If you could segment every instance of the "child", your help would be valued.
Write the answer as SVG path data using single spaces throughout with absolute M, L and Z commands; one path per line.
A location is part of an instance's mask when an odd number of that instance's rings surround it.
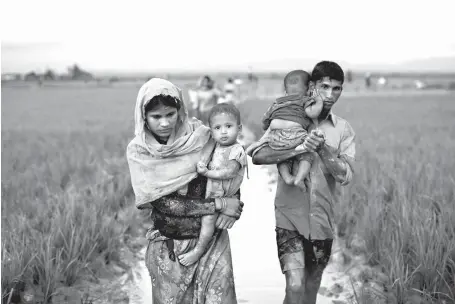
M 247 165 L 247 159 L 246 154 L 242 146 L 237 142 L 237 138 L 242 128 L 239 111 L 234 105 L 228 104 L 218 104 L 213 107 L 209 114 L 209 124 L 213 137 L 216 142 L 216 146 L 211 160 L 207 169 L 205 162 L 196 164 L 198 173 L 208 178 L 206 196 L 219 198 L 232 196 L 238 191 L 243 180 L 244 172 Z M 193 264 L 202 256 L 212 237 L 215 230 L 216 215 L 208 215 L 202 217 L 201 230 L 197 244 L 193 250 L 179 256 L 180 263 L 186 266 Z
M 284 79 L 284 84 L 286 95 L 277 99 L 264 115 L 263 122 L 263 129 L 268 130 L 261 140 L 251 148 L 256 147 L 266 143 L 273 149 L 280 150 L 294 148 L 303 143 L 307 135 L 307 129 L 311 123 L 311 119 L 317 118 L 321 112 L 323 107 L 323 102 L 321 98 L 316 98 L 308 97 L 310 78 L 310 74 L 302 70 L 294 70 L 287 74 Z M 298 170 L 295 176 L 292 175 L 291 170 L 292 166 L 289 166 L 289 162 L 283 162 L 278 165 L 278 169 L 284 181 L 289 185 L 295 185 L 306 191 L 304 179 L 308 174 L 314 157 L 309 152 L 295 157 L 299 162 Z M 318 132 L 316 132 L 320 136 L 324 136 Z

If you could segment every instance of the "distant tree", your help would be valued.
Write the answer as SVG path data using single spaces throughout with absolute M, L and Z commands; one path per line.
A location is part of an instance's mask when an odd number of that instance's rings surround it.
M 72 65 L 74 66 L 68 67 L 68 71 L 71 76 L 71 78 L 76 79 L 81 75 L 81 70 L 77 64 Z
M 109 78 L 109 83 L 119 82 L 117 81 L 119 81 L 119 77 L 115 76 L 113 76 Z
M 85 80 L 83 81 L 93 80 L 94 78 L 92 74 L 82 69 L 76 64 L 75 63 L 72 67 L 68 67 L 68 71 L 70 76 L 72 80 Z
M 51 69 L 47 69 L 43 76 L 44 78 L 44 80 L 55 80 L 56 78 L 56 74 Z
M 39 76 L 33 71 L 30 72 L 25 74 L 24 79 L 26 81 L 34 81 L 39 80 Z

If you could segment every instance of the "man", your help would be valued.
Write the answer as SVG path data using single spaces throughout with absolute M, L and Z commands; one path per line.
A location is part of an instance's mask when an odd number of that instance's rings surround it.
M 300 154 L 304 149 L 314 154 L 314 161 L 310 171 L 307 191 L 303 193 L 300 188 L 286 184 L 280 176 L 278 180 L 275 202 L 276 220 L 276 233 L 278 252 L 281 267 L 286 279 L 286 293 L 284 304 L 305 303 L 316 303 L 317 293 L 320 286 L 323 271 L 329 261 L 334 234 L 334 216 L 333 211 L 340 195 L 339 186 L 348 184 L 352 180 L 355 151 L 355 133 L 347 121 L 333 114 L 331 109 L 340 97 L 344 80 L 344 73 L 340 66 L 334 62 L 322 61 L 315 66 L 312 72 L 311 79 L 314 90 L 323 99 L 324 107 L 318 119 L 314 119 L 309 131 L 317 129 L 323 132 L 325 136 L 321 137 L 311 132 L 303 144 L 294 150 L 281 151 L 273 150 L 267 146 L 258 149 L 252 152 L 253 164 L 276 164 Z M 293 163 L 294 171 L 298 163 Z

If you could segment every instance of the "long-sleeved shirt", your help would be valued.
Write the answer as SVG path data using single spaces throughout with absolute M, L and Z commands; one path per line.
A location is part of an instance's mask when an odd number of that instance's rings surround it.
M 309 175 L 309 182 L 307 192 L 302 192 L 299 187 L 287 185 L 279 175 L 278 180 L 275 202 L 276 226 L 280 228 L 297 231 L 308 239 L 309 238 L 317 240 L 333 239 L 334 235 L 334 208 L 338 201 L 341 194 L 340 185 L 346 185 L 352 180 L 353 174 L 353 167 L 355 156 L 355 132 L 347 121 L 331 113 L 327 118 L 319 123 L 318 129 L 324 132 L 326 138 L 325 143 L 334 154 L 346 164 L 346 175 L 334 177 L 327 170 L 324 164 L 318 154 L 314 153 L 314 160 Z M 298 164 L 294 160 L 293 165 L 295 171 Z M 309 131 L 315 129 L 315 125 L 311 125 Z

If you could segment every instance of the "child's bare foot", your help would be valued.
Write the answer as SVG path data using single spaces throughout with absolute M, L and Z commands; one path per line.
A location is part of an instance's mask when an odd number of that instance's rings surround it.
M 181 264 L 185 266 L 189 266 L 197 262 L 200 258 L 202 254 L 195 250 L 193 250 L 189 252 L 181 255 L 178 258 Z
M 294 183 L 294 185 L 298 187 L 304 192 L 306 192 L 306 188 L 307 189 L 305 184 L 304 181 L 305 180 L 295 180 Z
M 282 176 L 282 177 L 284 181 L 287 185 L 294 185 L 294 177 L 290 175 L 286 175 Z

